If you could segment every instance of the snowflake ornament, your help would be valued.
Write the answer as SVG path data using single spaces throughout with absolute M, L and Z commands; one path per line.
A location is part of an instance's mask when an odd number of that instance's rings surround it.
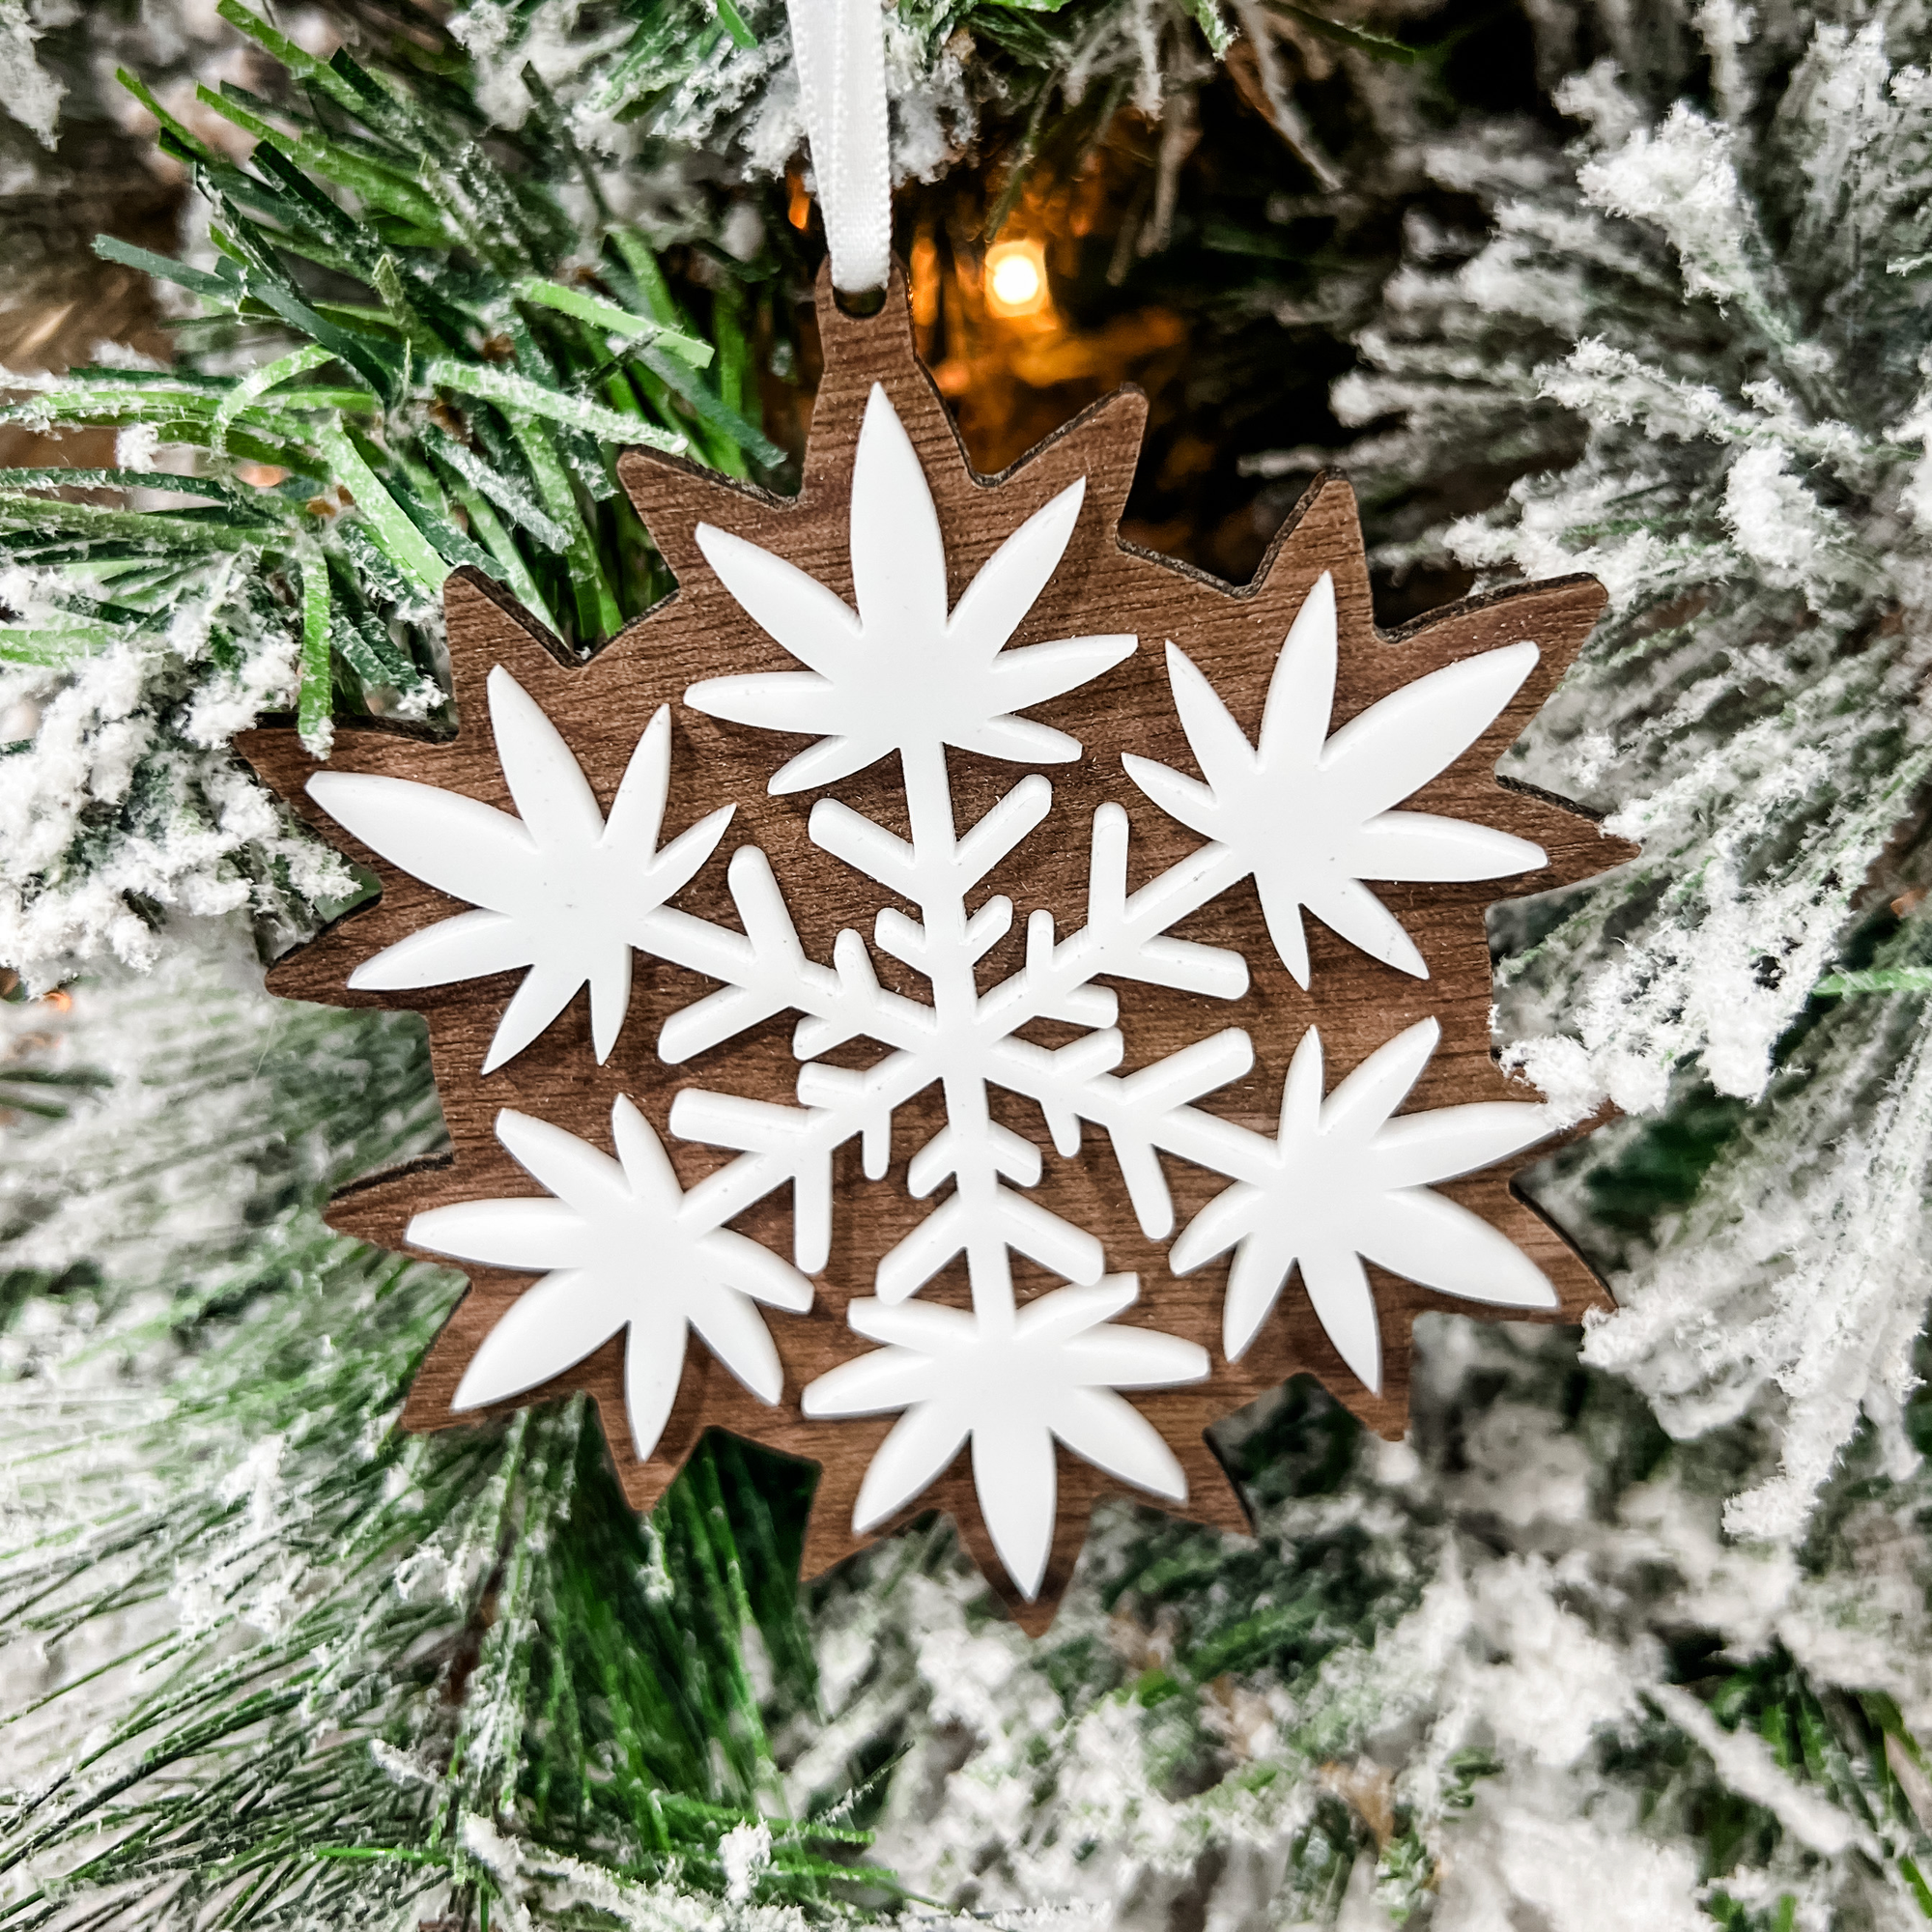
M 1511 1191 L 1508 1165 L 1561 1125 L 1494 1065 L 1485 906 L 1499 888 L 1542 892 L 1625 857 L 1577 813 L 1497 782 L 1493 768 L 1588 633 L 1602 591 L 1577 579 L 1462 606 L 1388 638 L 1374 630 L 1360 535 L 1347 486 L 1319 480 L 1250 588 L 1236 592 L 1118 541 L 1145 405 L 1129 392 L 1093 410 L 1002 479 L 977 477 L 915 354 L 902 294 L 867 321 L 820 300 L 826 365 L 798 499 L 785 502 L 639 451 L 624 480 L 679 583 L 676 594 L 579 668 L 490 582 L 461 571 L 444 587 L 459 732 L 446 744 L 347 729 L 321 769 L 283 731 L 252 734 L 245 754 L 301 811 L 381 879 L 381 896 L 273 970 L 276 991 L 423 1012 L 453 1145 L 448 1167 L 384 1179 L 337 1201 L 337 1227 L 471 1264 L 472 1288 L 424 1362 L 404 1421 L 430 1428 L 577 1387 L 595 1395 L 627 1493 L 648 1508 L 706 1427 L 724 1427 L 821 1463 L 806 1563 L 817 1570 L 923 1508 L 942 1508 L 1031 1628 L 1052 1614 L 1097 1498 L 1112 1489 L 1238 1529 L 1244 1520 L 1204 1434 L 1214 1421 L 1304 1370 L 1384 1432 L 1406 1419 L 1409 1321 L 1433 1306 L 1575 1320 L 1603 1294 L 1573 1248 Z

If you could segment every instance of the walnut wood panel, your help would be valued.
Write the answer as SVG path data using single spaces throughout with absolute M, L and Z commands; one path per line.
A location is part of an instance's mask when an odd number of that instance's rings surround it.
M 868 932 L 883 891 L 829 857 L 806 834 L 815 792 L 773 798 L 768 776 L 806 742 L 710 719 L 680 702 L 696 678 L 796 667 L 741 611 L 703 560 L 692 532 L 708 521 L 777 552 L 851 599 L 847 523 L 852 457 L 870 386 L 883 384 L 924 463 L 947 545 L 952 598 L 1025 518 L 1081 475 L 1088 492 L 1063 564 L 1012 641 L 1133 631 L 1142 648 L 1107 675 L 1033 714 L 1083 740 L 1084 759 L 1049 769 L 1055 811 L 980 889 L 1013 897 L 1014 930 L 980 966 L 987 986 L 1018 966 L 1028 911 L 1045 904 L 1070 931 L 1085 908 L 1091 815 L 1104 800 L 1125 807 L 1134 832 L 1129 890 L 1200 844 L 1138 793 L 1120 763 L 1126 751 L 1194 771 L 1168 691 L 1162 644 L 1185 648 L 1253 737 L 1278 649 L 1303 598 L 1324 569 L 1337 585 L 1341 659 L 1332 728 L 1429 670 L 1527 638 L 1542 649 L 1535 672 L 1479 742 L 1406 803 L 1483 821 L 1540 843 L 1549 863 L 1508 888 L 1536 894 L 1631 857 L 1584 815 L 1497 781 L 1493 768 L 1563 674 L 1605 603 L 1594 580 L 1559 579 L 1457 606 L 1392 635 L 1377 632 L 1353 493 L 1334 476 L 1317 479 L 1249 586 L 1237 589 L 1119 542 L 1117 527 L 1137 459 L 1146 402 L 1127 390 L 1088 412 L 1007 474 L 978 477 L 915 352 L 900 286 L 877 318 L 849 319 L 820 291 L 825 361 L 799 498 L 783 500 L 642 451 L 622 458 L 622 478 L 679 582 L 677 591 L 579 668 L 487 579 L 460 570 L 444 588 L 458 733 L 441 745 L 370 728 L 340 733 L 331 766 L 434 782 L 512 810 L 490 733 L 483 682 L 501 664 L 546 707 L 608 808 L 636 741 L 659 705 L 672 707 L 674 752 L 666 840 L 726 800 L 738 812 L 717 854 L 676 903 L 725 924 L 738 923 L 723 880 L 730 851 L 753 841 L 770 856 L 810 955 L 825 961 L 841 926 Z M 333 1225 L 398 1249 L 410 1215 L 442 1203 L 539 1191 L 492 1132 L 500 1107 L 534 1113 L 606 1148 L 613 1096 L 633 1097 L 664 1136 L 686 1187 L 728 1156 L 669 1138 L 667 1116 L 677 1090 L 697 1085 L 790 1103 L 798 1074 L 783 1018 L 673 1069 L 655 1059 L 658 1028 L 711 982 L 639 957 L 628 1023 L 608 1065 L 595 1064 L 583 993 L 536 1043 L 485 1079 L 479 1066 L 517 974 L 395 996 L 348 992 L 346 975 L 381 948 L 462 907 L 350 840 L 302 792 L 313 763 L 285 729 L 245 737 L 243 754 L 327 838 L 382 878 L 381 897 L 272 969 L 270 988 L 286 997 L 423 1011 L 454 1150 L 449 1165 L 392 1177 L 337 1198 Z M 1200 1104 L 1271 1134 L 1290 1057 L 1308 1024 L 1321 1025 L 1330 1086 L 1406 1026 L 1433 1014 L 1443 1037 L 1408 1106 L 1532 1096 L 1497 1069 L 1489 1030 L 1492 976 L 1483 918 L 1496 883 L 1377 887 L 1429 962 L 1426 982 L 1376 963 L 1308 918 L 1312 988 L 1300 991 L 1275 958 L 1250 881 L 1176 929 L 1244 953 L 1253 984 L 1236 1003 L 1122 983 L 1123 1072 L 1232 1025 L 1253 1037 L 1253 1072 Z M 822 1464 L 805 1561 L 815 1572 L 862 1547 L 849 1525 L 864 1467 L 895 1418 L 811 1423 L 796 1412 L 799 1388 L 869 1345 L 844 1327 L 845 1303 L 868 1292 L 877 1260 L 928 1210 L 904 1189 L 907 1157 L 939 1123 L 930 1094 L 901 1111 L 889 1178 L 865 1181 L 853 1146 L 839 1153 L 833 1254 L 809 1315 L 766 1314 L 787 1372 L 784 1406 L 767 1408 L 692 1340 L 677 1404 L 656 1454 L 639 1463 L 623 1417 L 620 1337 L 526 1400 L 583 1388 L 598 1400 L 618 1475 L 636 1507 L 649 1509 L 707 1426 L 720 1426 Z M 1190 1484 L 1186 1515 L 1242 1531 L 1242 1509 L 1203 1436 L 1208 1424 L 1307 1370 L 1374 1429 L 1394 1435 L 1407 1417 L 1411 1321 L 1425 1309 L 1472 1307 L 1372 1268 L 1385 1345 L 1384 1387 L 1371 1395 L 1341 1363 L 1293 1280 L 1246 1358 L 1229 1365 L 1219 1350 L 1225 1260 L 1182 1281 L 1140 1234 L 1105 1137 L 1091 1131 L 1079 1157 L 1047 1156 L 1037 1199 L 1102 1238 L 1110 1269 L 1138 1271 L 1142 1298 L 1122 1318 L 1201 1341 L 1216 1361 L 1208 1383 L 1132 1397 L 1179 1455 Z M 1014 1601 L 979 1518 L 965 1454 L 905 1515 L 942 1507 L 1029 1629 L 1050 1621 L 1099 1495 L 1124 1488 L 1063 1452 L 1058 1539 L 1038 1602 Z M 1442 1186 L 1528 1251 L 1558 1289 L 1565 1322 L 1608 1299 L 1572 1245 L 1514 1193 L 1501 1168 Z M 475 1268 L 471 1288 L 426 1357 L 403 1419 L 412 1429 L 450 1426 L 450 1395 L 478 1343 L 531 1277 Z M 951 753 L 959 823 L 968 826 L 1023 774 L 1015 766 Z M 868 817 L 904 830 L 896 759 L 829 788 Z M 1166 1158 L 1179 1226 L 1226 1181 Z M 733 1224 L 789 1255 L 788 1189 Z M 1006 1124 L 1046 1147 L 1031 1105 L 996 1095 Z M 926 1293 L 969 1306 L 960 1263 Z M 881 956 L 880 979 L 917 997 L 919 981 Z M 1046 1281 L 1016 1263 L 1022 1294 Z

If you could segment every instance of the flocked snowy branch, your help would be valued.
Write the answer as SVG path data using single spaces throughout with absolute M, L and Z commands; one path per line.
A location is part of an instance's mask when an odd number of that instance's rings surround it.
M 1591 1335 L 1586 1352 L 1652 1392 L 1668 1426 L 1690 1435 L 1739 1415 L 1782 1412 L 1782 1472 L 1739 1497 L 1731 1521 L 1742 1532 L 1793 1536 L 1834 1460 L 1866 1418 L 1893 1439 L 1926 1304 L 1926 1147 L 1913 1077 L 1920 1059 L 1918 796 L 1931 770 L 1927 384 L 1920 309 L 1932 150 L 1925 20 L 1918 11 L 1765 19 L 1711 5 L 1656 71 L 1634 45 L 1563 80 L 1556 98 L 1580 130 L 1568 155 L 1444 142 L 1432 160 L 1440 177 L 1491 198 L 1494 230 L 1475 239 L 1422 228 L 1336 398 L 1345 420 L 1374 426 L 1356 460 L 1382 473 L 1427 476 L 1478 450 L 1520 474 L 1503 504 L 1391 545 L 1394 563 L 1450 554 L 1483 571 L 1590 569 L 1611 589 L 1612 612 L 1515 758 L 1516 774 L 1599 805 L 1644 857 L 1523 925 L 1504 920 L 1501 1021 L 1513 1062 L 1575 1106 L 1604 1095 L 1638 1113 L 1691 1104 L 1696 1081 L 1749 1104 L 1690 1206 L 1613 1283 L 1626 1309 Z M 1815 991 L 1876 946 L 1881 969 L 1871 989 L 1806 1012 Z M 1715 101 L 1677 100 L 1702 46 L 1719 92 Z M 1605 1138 L 1605 1163 L 1643 1144 L 1634 1126 Z M 1592 1211 L 1580 1188 L 1560 1208 L 1578 1227 Z

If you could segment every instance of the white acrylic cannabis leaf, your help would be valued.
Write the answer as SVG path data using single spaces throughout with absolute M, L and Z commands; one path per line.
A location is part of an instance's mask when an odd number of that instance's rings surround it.
M 668 708 L 659 708 L 633 753 L 607 822 L 583 771 L 554 724 L 506 669 L 497 666 L 487 680 L 492 724 L 500 765 L 520 817 L 437 786 L 368 774 L 323 772 L 309 779 L 308 793 L 366 846 L 410 874 L 475 908 L 416 930 L 355 968 L 348 982 L 355 989 L 407 990 L 530 968 L 501 1017 L 481 1070 L 488 1074 L 541 1036 L 588 981 L 595 1058 L 609 1059 L 630 1005 L 633 949 L 644 920 L 690 880 L 715 850 L 734 809 L 720 808 L 658 851 L 669 775 L 670 742 Z
M 1135 1276 L 1120 1275 L 1045 1294 L 1020 1308 L 1009 1324 L 918 1299 L 895 1307 L 866 1298 L 851 1303 L 846 1316 L 855 1331 L 889 1346 L 840 1365 L 807 1386 L 802 1405 L 810 1417 L 846 1417 L 904 1409 L 868 1466 L 854 1508 L 853 1530 L 862 1535 L 926 1490 L 971 1438 L 976 1495 L 999 1557 L 1025 1597 L 1037 1595 L 1050 1554 L 1057 1505 L 1055 1439 L 1113 1476 L 1170 1500 L 1184 1499 L 1187 1485 L 1179 1463 L 1158 1433 L 1116 1390 L 1168 1386 L 1204 1379 L 1211 1367 L 1205 1349 L 1171 1335 L 1110 1322 L 1139 1293 Z
M 695 532 L 702 553 L 727 590 L 753 619 L 807 669 L 707 679 L 689 688 L 686 701 L 708 714 L 753 726 L 819 736 L 773 776 L 768 789 L 781 794 L 830 784 L 898 750 L 912 762 L 926 761 L 944 746 L 1020 762 L 1063 762 L 1078 756 L 1081 746 L 1069 735 L 1015 714 L 1082 686 L 1132 652 L 1134 636 L 1094 636 L 1004 649 L 1061 563 L 1084 499 L 1084 479 L 1064 490 L 1008 538 L 949 612 L 945 542 L 919 456 L 882 386 L 872 386 L 853 465 L 849 550 L 858 611 L 799 567 L 733 534 L 704 524 Z
M 1305 600 L 1279 653 L 1255 746 L 1197 668 L 1170 641 L 1166 663 L 1180 723 L 1207 784 L 1131 753 L 1122 760 L 1135 782 L 1163 810 L 1205 837 L 1255 877 L 1271 939 L 1285 966 L 1304 989 L 1310 975 L 1302 907 L 1370 956 L 1419 978 L 1429 978 L 1427 964 L 1402 925 L 1361 881 L 1443 882 L 1500 877 L 1535 869 L 1547 862 L 1541 847 L 1496 829 L 1438 815 L 1391 810 L 1465 752 L 1508 703 L 1538 660 L 1538 647 L 1527 641 L 1464 659 L 1402 687 L 1328 736 L 1339 659 L 1333 578 L 1325 571 Z
M 1440 1293 L 1503 1306 L 1548 1308 L 1558 1302 L 1548 1279 L 1508 1237 L 1467 1208 L 1430 1191 L 1431 1184 L 1480 1170 L 1547 1137 L 1551 1124 L 1547 1108 L 1523 1102 L 1472 1103 L 1391 1118 L 1427 1065 L 1440 1037 L 1436 1021 L 1427 1018 L 1372 1053 L 1324 1101 L 1322 1047 L 1317 1028 L 1306 1030 L 1286 1077 L 1272 1173 L 1259 1182 L 1236 1181 L 1203 1208 L 1173 1246 L 1168 1263 L 1183 1275 L 1236 1247 L 1224 1307 L 1224 1349 L 1231 1360 L 1245 1353 L 1296 1264 L 1311 1303 L 1342 1358 L 1373 1392 L 1380 1387 L 1380 1341 L 1376 1307 L 1363 1264 L 1365 1260 Z
M 549 1270 L 501 1316 L 468 1366 L 450 1406 L 458 1412 L 498 1402 L 544 1383 L 627 1328 L 624 1399 L 638 1457 L 649 1458 L 661 1436 L 681 1378 L 688 1328 L 695 1328 L 717 1358 L 759 1400 L 776 1405 L 782 1392 L 782 1368 L 756 1301 L 796 1313 L 810 1307 L 812 1287 L 801 1273 L 754 1241 L 694 1215 L 655 1130 L 628 1098 L 618 1096 L 611 1120 L 617 1160 L 557 1126 L 506 1109 L 497 1118 L 498 1140 L 551 1196 L 480 1200 L 427 1210 L 411 1221 L 411 1243 L 460 1260 L 506 1268 Z

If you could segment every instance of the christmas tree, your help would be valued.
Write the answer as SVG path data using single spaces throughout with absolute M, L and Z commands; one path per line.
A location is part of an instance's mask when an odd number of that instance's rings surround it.
M 270 999 L 262 967 L 352 909 L 368 885 L 281 810 L 231 748 L 270 715 L 326 756 L 339 725 L 447 731 L 443 582 L 467 567 L 587 658 L 672 586 L 616 470 L 621 449 L 653 446 L 781 496 L 794 489 L 821 357 L 810 292 L 825 243 L 787 19 L 777 0 L 342 0 L 302 8 L 41 5 L 0 5 L 10 297 L 0 502 L 0 1926 L 761 1926 L 920 1917 L 1142 1926 L 1902 1928 L 1932 1918 L 1927 1410 L 1918 1390 L 1932 1131 L 1922 685 L 1932 561 L 1932 17 L 1921 5 L 1291 5 L 1288 0 L 985 0 L 884 13 L 896 234 L 919 346 L 980 471 L 997 471 L 1125 380 L 1149 391 L 1151 423 L 1122 534 L 1238 584 L 1318 472 L 1339 465 L 1360 491 L 1382 624 L 1520 579 L 1591 572 L 1610 608 L 1502 775 L 1592 809 L 1639 857 L 1490 916 L 1502 1061 L 1593 1130 L 1526 1177 L 1535 1204 L 1587 1251 L 1618 1303 L 1580 1331 L 1423 1317 L 1408 1436 L 1385 1442 L 1303 1376 L 1217 1432 L 1254 1537 L 1108 1504 L 1048 1634 L 1014 1627 L 941 1515 L 801 1585 L 812 1469 L 714 1431 L 651 1514 L 632 1511 L 582 1398 L 428 1435 L 394 1426 L 461 1276 L 329 1232 L 329 1196 L 446 1147 L 421 1022 Z

